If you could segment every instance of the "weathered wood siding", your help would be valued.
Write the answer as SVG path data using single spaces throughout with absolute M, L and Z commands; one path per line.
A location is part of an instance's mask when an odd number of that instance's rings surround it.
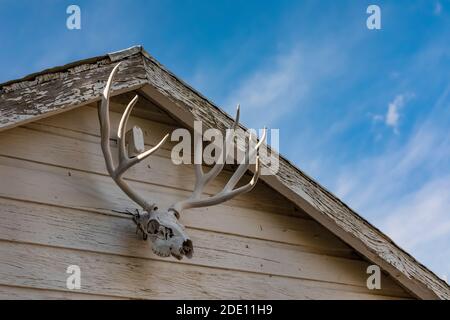
M 135 233 L 135 227 L 128 216 L 115 212 L 137 207 L 120 190 L 107 175 L 100 146 L 97 112 L 95 106 L 86 106 L 0 133 L 0 298 L 96 298 L 163 298 L 188 299 L 195 298 L 324 299 L 334 298 L 353 299 L 391 299 L 412 297 L 387 276 L 382 277 L 382 290 L 367 290 L 366 285 L 368 263 L 360 258 L 354 251 L 283 197 L 262 183 L 250 193 L 215 207 L 187 210 L 181 218 L 194 242 L 194 259 L 180 261 L 160 258 L 152 254 L 149 243 L 141 240 Z M 132 186 L 163 207 L 190 195 L 194 181 L 193 168 L 188 166 L 174 166 L 170 159 L 170 143 L 142 164 L 129 170 L 126 176 Z M 130 118 L 129 125 L 138 124 L 144 131 L 146 144 L 152 145 L 166 133 L 174 129 L 173 120 L 152 112 L 143 112 L 135 114 L 144 116 Z M 66 288 L 66 267 L 74 264 L 80 266 L 82 273 L 80 290 L 71 291 Z M 224 184 L 231 172 L 225 172 L 208 188 L 207 193 L 214 193 Z M 116 129 L 120 113 L 111 112 L 112 130 Z M 117 98 L 113 110 L 121 110 L 121 99 Z

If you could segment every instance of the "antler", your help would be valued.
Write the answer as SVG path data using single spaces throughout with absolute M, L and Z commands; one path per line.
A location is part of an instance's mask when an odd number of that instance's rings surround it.
M 119 151 L 118 159 L 119 163 L 115 166 L 112 156 L 109 141 L 110 128 L 109 111 L 109 103 L 111 86 L 114 76 L 118 69 L 121 63 L 118 63 L 111 72 L 102 96 L 101 104 L 99 110 L 99 116 L 101 131 L 101 146 L 104 156 L 108 173 L 120 188 L 134 201 L 142 207 L 145 211 L 150 212 L 155 208 L 155 204 L 150 204 L 138 194 L 133 191 L 127 183 L 123 180 L 122 176 L 126 170 L 145 159 L 157 150 L 169 138 L 169 133 L 154 147 L 134 157 L 129 157 L 126 148 L 125 137 L 127 121 L 132 110 L 138 99 L 136 95 L 129 103 L 124 112 L 120 121 L 117 133 L 117 139 Z
M 215 205 L 226 201 L 236 196 L 250 191 L 255 187 L 260 175 L 260 164 L 259 156 L 256 156 L 255 170 L 251 181 L 245 185 L 235 189 L 234 188 L 248 169 L 250 165 L 250 161 L 266 138 L 266 127 L 263 131 L 262 137 L 253 150 L 247 148 L 244 161 L 239 166 L 223 189 L 217 194 L 207 198 L 201 198 L 204 187 L 216 177 L 217 177 L 223 168 L 229 152 L 228 147 L 235 134 L 235 131 L 239 124 L 240 106 L 237 106 L 236 117 L 233 126 L 226 133 L 225 141 L 220 154 L 216 163 L 212 169 L 206 173 L 203 173 L 201 157 L 198 161 L 194 161 L 196 180 L 194 190 L 190 198 L 179 202 L 168 209 L 174 211 L 177 216 L 185 209 L 197 207 L 202 207 Z M 195 156 L 202 155 L 202 138 L 195 140 L 194 153 Z M 249 143 L 251 138 L 250 134 Z

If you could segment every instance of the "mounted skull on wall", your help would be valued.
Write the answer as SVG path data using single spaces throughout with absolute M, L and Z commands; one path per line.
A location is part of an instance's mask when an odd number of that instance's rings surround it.
M 227 135 L 218 159 L 222 160 L 217 162 L 207 173 L 203 173 L 202 164 L 194 164 L 196 180 L 193 193 L 189 198 L 176 203 L 165 210 L 161 210 L 153 203 L 148 202 L 131 188 L 123 178 L 124 172 L 132 166 L 138 163 L 158 150 L 168 138 L 169 133 L 154 147 L 137 155 L 129 153 L 126 144 L 126 125 L 132 110 L 137 101 L 138 95 L 128 104 L 120 121 L 116 137 L 119 151 L 118 160 L 118 166 L 113 162 L 110 146 L 110 133 L 109 104 L 112 81 L 121 63 L 115 66 L 110 75 L 102 95 L 102 99 L 99 108 L 99 115 L 101 135 L 101 145 L 108 173 L 125 194 L 126 194 L 143 209 L 133 213 L 133 220 L 137 226 L 138 231 L 142 232 L 144 240 L 150 239 L 152 246 L 152 251 L 159 256 L 166 257 L 172 256 L 180 260 L 185 256 L 191 258 L 193 254 L 193 245 L 183 226 L 179 221 L 179 217 L 184 209 L 211 206 L 224 202 L 240 194 L 251 191 L 255 186 L 260 175 L 260 165 L 258 155 L 256 159 L 254 174 L 250 182 L 235 189 L 237 184 L 247 171 L 250 165 L 250 159 L 257 154 L 259 148 L 264 141 L 266 134 L 265 129 L 260 140 L 252 150 L 247 150 L 244 161 L 239 166 L 223 189 L 215 195 L 206 198 L 202 198 L 203 189 L 222 171 L 228 152 L 227 148 L 234 136 L 234 132 L 239 125 L 239 106 L 237 110 L 237 115 L 231 130 L 227 130 Z M 195 143 L 195 152 L 202 152 L 202 138 Z
M 180 224 L 177 218 L 172 211 L 166 212 L 162 212 L 157 209 L 149 213 L 145 211 L 141 213 L 139 211 L 133 216 L 133 220 L 136 224 L 138 228 L 142 233 L 144 239 L 149 238 L 152 243 L 152 251 L 159 256 L 164 257 L 169 257 L 171 255 L 179 260 L 184 256 L 191 258 L 193 254 L 193 246 L 192 242 L 185 232 L 184 226 Z

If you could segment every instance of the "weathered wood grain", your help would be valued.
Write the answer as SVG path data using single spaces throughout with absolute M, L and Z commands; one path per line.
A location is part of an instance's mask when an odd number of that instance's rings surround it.
M 0 285 L 0 300 L 123 300 L 127 298 L 123 298 L 112 296 L 105 296 L 82 293 L 77 292 L 77 290 L 69 291 L 54 290 L 25 287 L 10 286 Z
M 190 229 L 188 231 L 195 244 L 195 256 L 191 259 L 185 259 L 181 263 L 225 269 L 297 278 L 352 285 L 367 289 L 367 293 L 390 295 L 410 296 L 390 278 L 383 276 L 381 281 L 383 290 L 371 291 L 366 288 L 368 262 L 359 260 L 356 255 L 351 258 L 326 256 L 323 252 L 313 253 L 307 252 L 301 247 L 246 238 L 200 230 Z M 19 202 L 0 198 L 0 239 L 21 242 L 31 243 L 127 256 L 167 261 L 152 254 L 149 242 L 142 241 L 134 234 L 135 228 L 128 219 L 86 212 Z
M 50 115 L 69 110 L 82 104 L 97 100 L 105 84 L 112 67 L 107 58 L 95 62 L 73 67 L 63 71 L 39 75 L 33 79 L 8 85 L 2 87 L 0 93 L 0 126 L 3 131 L 20 123 L 31 121 Z M 137 55 L 125 59 L 123 67 L 116 77 L 113 87 L 115 94 L 139 88 L 146 83 L 146 73 L 143 67 L 141 56 Z
M 265 299 L 332 299 L 338 297 L 342 299 L 395 299 L 395 297 L 368 294 L 355 287 L 306 280 L 296 279 L 195 266 L 184 264 L 128 257 L 91 252 L 28 244 L 0 241 L 0 284 L 55 290 L 67 291 L 66 284 L 67 275 L 65 272 L 68 265 L 78 265 L 81 270 L 81 293 L 145 299 Z
M 37 123 L 44 124 L 53 127 L 60 128 L 77 132 L 84 133 L 94 136 L 100 136 L 100 132 L 97 107 L 90 105 L 77 108 L 77 109 L 37 121 Z M 140 127 L 143 131 L 144 135 L 144 140 L 147 145 L 155 146 L 167 133 L 172 133 L 178 126 L 167 125 L 162 123 L 138 117 L 131 115 L 128 122 L 128 129 L 135 125 Z M 117 130 L 122 114 L 117 112 L 110 112 L 110 123 L 111 121 L 110 138 L 114 141 L 117 137 Z M 162 147 L 163 150 L 171 151 L 173 146 L 177 143 L 169 140 Z M 78 121 L 73 121 L 75 116 Z

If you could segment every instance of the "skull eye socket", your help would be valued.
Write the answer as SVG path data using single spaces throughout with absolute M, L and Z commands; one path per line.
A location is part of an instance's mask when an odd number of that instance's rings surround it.
M 157 220 L 150 220 L 148 224 L 147 229 L 150 234 L 156 234 L 158 232 L 160 224 L 159 223 Z

